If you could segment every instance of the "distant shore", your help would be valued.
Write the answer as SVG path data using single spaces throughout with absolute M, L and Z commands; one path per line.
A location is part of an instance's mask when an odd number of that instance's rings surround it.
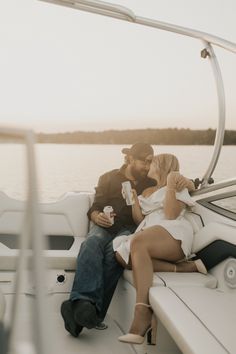
M 77 144 L 132 144 L 138 141 L 144 141 L 154 145 L 211 145 L 214 143 L 216 131 L 214 129 L 200 130 L 180 129 L 174 128 L 176 129 L 156 129 L 110 130 L 99 132 L 87 132 L 79 131 L 67 133 L 49 134 L 41 133 L 37 135 L 37 139 L 38 143 Z M 224 145 L 236 145 L 236 131 L 230 130 L 225 130 Z
M 170 129 L 151 129 L 117 130 L 110 130 L 99 132 L 88 132 L 80 131 L 60 133 L 41 133 L 37 134 L 37 143 L 72 144 L 132 144 L 138 141 L 143 141 L 155 145 L 211 145 L 214 143 L 216 131 L 213 129 L 201 130 L 181 129 L 173 128 L 175 129 L 168 128 Z M 224 145 L 236 145 L 236 131 L 232 130 L 225 130 Z M 5 139 L 0 135 L 0 141 L 5 143 Z M 10 142 L 15 142 L 11 140 Z

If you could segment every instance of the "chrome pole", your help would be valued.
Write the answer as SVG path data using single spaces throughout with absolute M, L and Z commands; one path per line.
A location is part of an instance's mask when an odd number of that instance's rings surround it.
M 204 42 L 205 48 L 202 52 L 202 57 L 209 58 L 213 72 L 215 80 L 217 93 L 218 103 L 218 126 L 216 130 L 215 142 L 214 143 L 214 148 L 211 160 L 207 169 L 202 179 L 202 187 L 207 186 L 210 178 L 212 175 L 217 164 L 223 143 L 225 130 L 225 96 L 223 80 L 219 64 L 217 58 L 213 49 L 210 43 Z

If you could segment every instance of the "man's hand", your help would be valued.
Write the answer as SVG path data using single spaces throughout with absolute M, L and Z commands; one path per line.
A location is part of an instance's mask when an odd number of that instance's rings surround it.
M 192 181 L 182 175 L 178 172 L 175 172 L 173 171 L 169 173 L 167 177 L 167 188 L 176 190 L 178 192 L 182 191 L 185 187 L 186 188 L 190 191 L 192 191 L 195 189 L 194 184 Z
M 102 212 L 95 211 L 91 214 L 91 218 L 93 222 L 97 225 L 102 227 L 107 228 L 111 227 L 113 225 L 110 221 L 107 215 Z M 117 214 L 113 213 L 114 214 L 110 216 L 114 216 Z

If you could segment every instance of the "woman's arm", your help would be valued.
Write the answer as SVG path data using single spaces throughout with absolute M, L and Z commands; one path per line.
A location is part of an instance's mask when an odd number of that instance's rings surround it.
M 181 176 L 180 174 L 175 172 L 175 173 L 172 172 L 168 175 L 167 180 L 167 188 L 165 197 L 164 202 L 164 211 L 166 219 L 172 220 L 177 218 L 185 207 L 185 203 L 182 202 L 176 199 L 176 193 L 178 182 L 179 176 Z
M 139 202 L 136 190 L 134 189 L 132 189 L 133 196 L 134 200 L 134 204 L 132 206 L 132 215 L 133 219 L 137 226 L 140 222 L 144 219 L 144 214 L 143 216 L 142 211 Z
M 164 211 L 166 219 L 173 220 L 177 218 L 180 214 L 183 209 L 184 209 L 185 205 L 183 202 L 177 200 L 176 197 L 176 191 L 173 189 L 167 189 L 164 201 Z

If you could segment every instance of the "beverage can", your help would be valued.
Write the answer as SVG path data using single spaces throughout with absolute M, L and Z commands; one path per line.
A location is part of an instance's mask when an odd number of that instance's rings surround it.
M 132 191 L 132 187 L 130 181 L 126 181 L 122 183 L 122 188 L 125 200 L 126 200 L 126 204 L 129 205 L 133 205 L 134 203 L 134 199 Z
M 112 206 L 105 206 L 103 210 L 104 214 L 107 215 L 111 223 L 114 224 L 114 216 L 112 216 L 112 214 L 114 211 Z

